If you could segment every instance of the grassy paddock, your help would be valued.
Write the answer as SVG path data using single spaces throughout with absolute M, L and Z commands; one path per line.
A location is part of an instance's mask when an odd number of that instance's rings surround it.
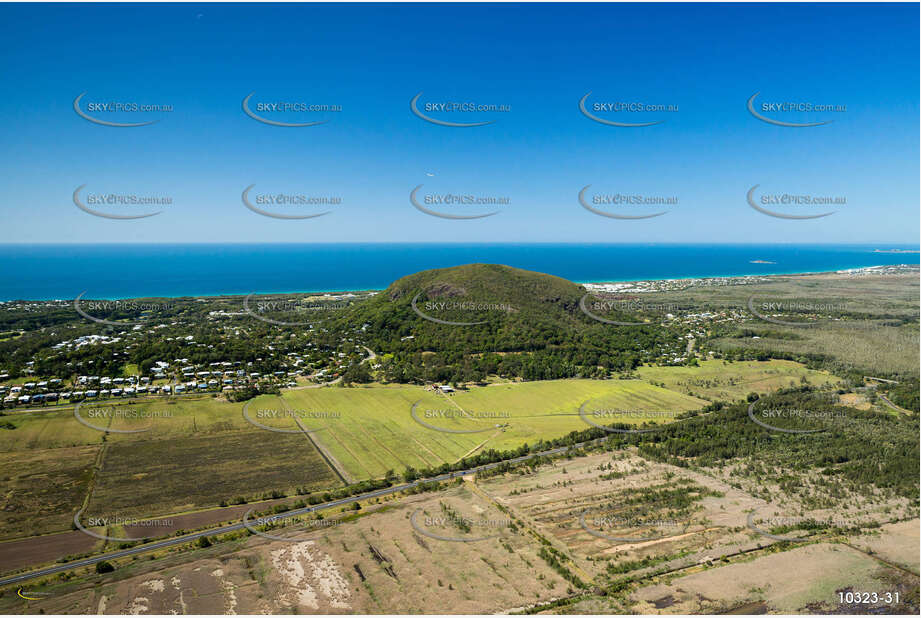
M 733 401 L 743 399 L 751 392 L 767 393 L 778 389 L 802 384 L 803 377 L 812 386 L 838 383 L 839 379 L 827 372 L 811 370 L 796 362 L 781 360 L 759 361 L 738 361 L 708 360 L 699 362 L 700 367 L 641 367 L 637 371 L 641 378 L 650 382 L 663 384 L 667 388 L 711 400 Z
M 255 429 L 250 431 L 226 432 L 217 441 L 210 436 L 197 436 L 178 439 L 112 444 L 107 450 L 86 515 L 97 517 L 111 516 L 128 517 L 174 513 L 217 505 L 222 499 L 231 503 L 236 496 L 250 497 L 274 490 L 291 492 L 299 486 L 312 490 L 336 486 L 337 482 L 332 472 L 303 435 L 278 435 Z
M 417 468 L 434 466 L 455 461 L 472 452 L 490 448 L 501 450 L 556 437 L 589 427 L 578 415 L 579 406 L 586 401 L 629 409 L 656 410 L 689 410 L 703 407 L 706 402 L 637 380 L 622 381 L 561 380 L 496 385 L 445 395 L 417 387 L 308 389 L 283 393 L 284 399 L 306 426 L 317 430 L 315 436 L 354 477 L 382 476 L 389 469 L 400 471 L 409 466 Z M 471 433 L 455 433 L 429 428 L 412 418 L 411 408 L 417 401 L 416 415 L 425 423 L 441 429 Z M 304 418 L 323 411 L 341 414 L 333 418 Z M 287 417 L 274 421 L 278 427 L 294 427 L 294 421 Z
M 69 518 L 84 498 L 92 468 L 92 455 L 104 444 L 107 449 L 91 506 L 138 516 L 169 513 L 210 506 L 241 495 L 251 497 L 274 490 L 287 491 L 300 487 L 318 488 L 336 485 L 336 479 L 304 434 L 278 433 L 255 427 L 242 418 L 242 404 L 206 397 L 86 404 L 80 411 L 92 423 L 120 430 L 147 429 L 139 433 L 102 433 L 78 423 L 70 410 L 6 416 L 16 429 L 0 431 L 0 489 L 34 513 L 34 529 L 44 532 L 69 529 Z M 299 428 L 294 417 L 341 470 L 354 480 L 382 476 L 389 470 L 434 467 L 489 448 L 505 450 L 588 427 L 577 411 L 585 401 L 589 412 L 602 408 L 630 410 L 675 411 L 698 409 L 713 399 L 739 399 L 751 391 L 766 392 L 806 378 L 812 385 L 834 380 L 833 376 L 788 361 L 740 362 L 704 361 L 700 367 L 647 367 L 639 369 L 640 380 L 566 380 L 514 383 L 505 382 L 446 395 L 416 386 L 380 386 L 286 390 L 282 396 L 259 396 L 249 404 L 249 416 L 267 426 L 290 430 Z M 21 522 L 0 527 L 0 537 L 30 535 Z M 429 428 L 413 419 L 409 411 L 418 401 L 417 416 L 431 426 L 473 433 L 450 433 Z M 139 411 L 139 418 L 112 414 L 112 410 Z M 618 421 L 640 423 L 644 419 L 626 417 Z M 89 418 L 93 409 L 109 414 Z

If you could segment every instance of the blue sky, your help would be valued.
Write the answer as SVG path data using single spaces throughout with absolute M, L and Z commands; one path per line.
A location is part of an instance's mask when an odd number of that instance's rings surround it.
M 919 225 L 918 4 L 386 5 L 22 5 L 0 4 L 0 58 L 7 95 L 0 100 L 2 219 L 0 242 L 550 242 L 917 243 Z M 82 184 L 87 192 L 169 196 L 174 202 L 153 218 L 118 221 L 91 216 L 75 207 L 71 194 Z M 290 221 L 264 217 L 245 209 L 240 193 L 254 183 L 255 193 L 339 196 L 343 202 L 322 218 Z M 497 216 L 461 221 L 432 217 L 413 208 L 408 195 L 420 183 L 426 192 L 510 197 Z M 580 206 L 577 192 L 590 183 L 596 192 L 679 198 L 666 216 L 624 221 L 595 215 Z M 757 183 L 764 193 L 847 197 L 830 217 L 802 221 L 768 217 L 747 206 L 745 193 Z M 339 104 L 342 112 L 270 116 L 288 122 L 328 119 L 324 125 L 298 128 L 268 126 L 243 114 L 241 100 L 252 91 L 256 100 Z M 159 119 L 155 125 L 119 129 L 90 123 L 73 112 L 73 100 L 85 91 L 85 102 L 117 101 L 173 104 L 172 113 L 95 115 L 122 122 Z M 511 112 L 432 115 L 459 122 L 495 120 L 482 128 L 443 127 L 423 121 L 410 113 L 410 99 L 422 90 L 425 101 L 469 101 L 510 105 Z M 667 120 L 651 127 L 609 127 L 581 115 L 578 100 L 591 90 L 589 102 L 622 101 L 677 105 L 678 112 L 607 115 L 628 122 Z M 774 117 L 792 122 L 835 121 L 810 128 L 779 127 L 754 118 L 746 109 L 747 98 L 760 90 L 759 101 L 820 102 L 846 106 L 846 112 L 777 112 Z

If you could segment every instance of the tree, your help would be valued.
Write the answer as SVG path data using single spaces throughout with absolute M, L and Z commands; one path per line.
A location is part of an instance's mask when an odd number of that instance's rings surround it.
M 404 482 L 412 482 L 418 478 L 418 473 L 414 468 L 410 466 L 411 467 L 407 467 L 403 473 Z

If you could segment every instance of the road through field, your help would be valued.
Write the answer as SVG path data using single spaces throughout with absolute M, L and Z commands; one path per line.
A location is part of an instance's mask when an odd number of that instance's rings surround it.
M 607 439 L 606 437 L 567 446 L 551 449 L 511 459 L 475 467 L 461 471 L 448 473 L 354 496 L 286 512 L 276 515 L 278 519 L 292 518 L 328 508 L 350 504 L 364 500 L 389 495 L 415 487 L 422 483 L 448 480 L 495 468 L 504 464 L 512 464 L 538 457 L 564 453 L 568 450 L 599 443 Z M 21 582 L 36 578 L 59 573 L 76 568 L 93 565 L 101 562 L 144 553 L 190 542 L 206 536 L 213 536 L 245 529 L 244 523 L 240 522 L 216 528 L 168 539 L 141 546 L 108 553 L 30 572 L 7 577 L 0 579 L 0 586 Z

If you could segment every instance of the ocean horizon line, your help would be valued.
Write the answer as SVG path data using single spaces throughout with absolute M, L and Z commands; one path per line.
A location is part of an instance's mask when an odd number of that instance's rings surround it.
M 736 274 L 702 275 L 674 277 L 620 278 L 601 279 L 589 281 L 569 280 L 575 285 L 596 285 L 608 283 L 628 283 L 696 280 L 697 279 L 720 279 L 816 275 L 827 274 L 838 274 L 848 271 L 890 267 L 914 267 L 919 265 L 911 264 L 882 264 L 876 265 L 847 267 L 831 270 L 762 273 L 752 274 Z M 103 300 L 167 299 L 205 299 L 234 297 L 277 295 L 310 294 L 338 294 L 362 292 L 381 292 L 394 282 L 385 285 L 369 287 L 313 290 L 274 291 L 268 292 L 234 292 L 195 294 L 141 296 L 134 295 L 128 296 L 107 295 Z M 75 300 L 76 296 L 71 298 L 0 299 L 0 304 L 12 302 L 69 302 Z M 87 296 L 85 300 L 99 300 L 101 299 Z
M 185 247 L 246 246 L 421 246 L 583 246 L 634 247 L 682 246 L 697 247 L 701 246 L 730 247 L 873 247 L 882 249 L 886 247 L 903 248 L 909 247 L 915 250 L 921 251 L 921 244 L 900 241 L 852 242 L 694 242 L 687 241 L 637 242 L 563 241 L 494 242 L 486 241 L 313 241 L 309 242 L 291 241 L 266 241 L 262 242 L 244 241 L 200 242 L 126 242 L 0 242 L 0 249 L 7 247 L 150 247 L 162 246 Z
M 0 277 L 0 300 L 44 300 L 86 297 L 121 299 L 235 296 L 249 294 L 301 294 L 384 289 L 394 281 L 417 272 L 471 264 L 500 264 L 582 283 L 672 280 L 676 279 L 806 274 L 918 262 L 918 249 L 902 245 L 842 245 L 582 244 L 442 244 L 438 243 L 388 244 L 329 244 L 303 243 L 283 245 L 212 245 L 190 244 L 154 245 L 86 245 L 0 246 L 0 262 L 4 267 L 4 277 Z

